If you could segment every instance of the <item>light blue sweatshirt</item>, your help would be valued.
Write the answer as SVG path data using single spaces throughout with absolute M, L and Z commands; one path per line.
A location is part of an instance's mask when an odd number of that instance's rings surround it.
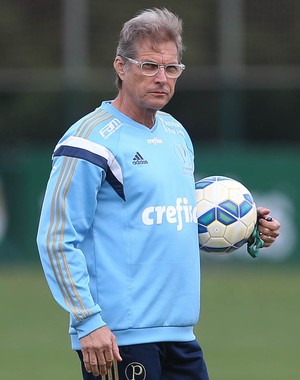
M 134 121 L 118 111 L 108 102 L 103 102 L 100 107 L 73 125 L 65 134 L 54 149 L 53 166 L 44 198 L 37 239 L 41 261 L 49 286 L 57 302 L 70 313 L 70 332 L 73 349 L 80 349 L 79 339 L 100 327 L 107 325 L 114 333 L 119 345 L 164 341 L 190 341 L 195 339 L 193 328 L 198 319 L 200 306 L 200 266 L 195 204 L 194 161 L 192 142 L 180 123 L 167 113 L 157 112 L 155 125 L 150 129 Z

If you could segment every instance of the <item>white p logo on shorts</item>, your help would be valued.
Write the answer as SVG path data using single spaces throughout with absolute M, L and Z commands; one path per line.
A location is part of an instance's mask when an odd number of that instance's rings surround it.
M 145 380 L 146 378 L 146 370 L 144 366 L 140 363 L 136 362 L 131 362 L 133 363 L 128 364 L 126 368 L 125 369 L 125 375 L 128 380 Z

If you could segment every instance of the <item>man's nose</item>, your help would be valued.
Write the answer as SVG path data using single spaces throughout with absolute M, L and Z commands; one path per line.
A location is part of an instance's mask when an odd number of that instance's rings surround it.
M 165 69 L 164 67 L 160 67 L 155 77 L 157 78 L 155 79 L 161 82 L 163 81 L 166 82 L 167 80 L 167 78 L 166 74 Z

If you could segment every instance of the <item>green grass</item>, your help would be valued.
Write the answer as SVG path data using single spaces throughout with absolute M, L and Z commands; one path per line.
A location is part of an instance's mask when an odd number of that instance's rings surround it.
M 245 267 L 215 267 L 211 265 L 207 268 L 203 264 L 202 291 L 202 313 L 200 321 L 197 327 L 197 336 L 203 347 L 212 380 L 271 380 L 294 379 L 299 378 L 300 328 L 300 268 L 284 268 L 279 266 L 274 269 L 266 266 L 253 265 Z
M 68 333 L 68 315 L 56 304 L 51 295 L 40 269 L 29 269 L 7 268 L 4 272 L 3 268 L 0 273 L 0 293 L 1 305 L 0 324 L 1 328 L 0 351 L 0 379 L 11 380 L 21 379 L 26 380 L 69 380 L 81 380 L 79 362 L 75 354 L 70 348 Z
M 203 349 L 209 369 L 211 380 L 271 380 L 294 379 L 299 378 L 300 326 L 300 267 L 288 268 L 278 266 L 274 268 L 259 265 L 231 266 L 221 264 L 211 265 L 204 263 L 202 273 L 202 306 L 201 319 L 197 329 L 197 335 Z M 11 380 L 48 380 L 59 379 L 81 380 L 79 361 L 70 348 L 68 333 L 68 314 L 60 309 L 52 298 L 40 268 L 7 268 L 0 270 L 0 289 L 1 305 L 0 324 L 1 328 L 0 351 L 0 379 Z

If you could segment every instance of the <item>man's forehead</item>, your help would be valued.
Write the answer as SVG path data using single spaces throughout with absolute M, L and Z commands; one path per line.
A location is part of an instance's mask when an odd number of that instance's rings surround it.
M 161 59 L 171 59 L 176 60 L 178 56 L 178 53 L 176 45 L 173 41 L 171 41 L 156 43 L 155 44 L 148 40 L 146 41 L 144 40 L 137 44 L 137 54 L 140 59 L 143 58 L 143 59 L 149 57 L 157 57 Z

